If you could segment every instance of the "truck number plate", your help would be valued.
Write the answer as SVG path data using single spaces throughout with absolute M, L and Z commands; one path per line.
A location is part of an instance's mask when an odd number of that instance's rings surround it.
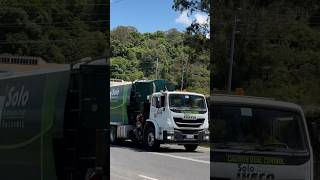
M 191 135 L 189 134 L 185 136 L 187 137 L 185 138 L 190 139 L 194 139 L 194 135 Z

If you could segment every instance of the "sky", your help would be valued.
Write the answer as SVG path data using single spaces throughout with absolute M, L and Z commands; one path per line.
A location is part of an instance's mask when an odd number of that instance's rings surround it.
M 125 26 L 133 26 L 137 28 L 139 32 L 145 33 L 146 32 L 165 31 L 174 28 L 178 29 L 179 31 L 183 31 L 195 20 L 200 23 L 204 23 L 208 17 L 204 14 L 200 13 L 195 13 L 189 17 L 186 11 L 181 13 L 177 12 L 172 9 L 173 0 L 110 0 L 111 6 L 111 30 L 120 25 Z

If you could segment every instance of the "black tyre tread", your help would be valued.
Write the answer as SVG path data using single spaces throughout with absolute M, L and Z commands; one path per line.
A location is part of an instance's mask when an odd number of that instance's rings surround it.
M 110 129 L 110 134 L 113 130 L 115 133 L 115 137 L 117 133 L 116 132 L 116 128 L 113 126 L 111 126 Z M 116 144 L 117 140 L 116 136 L 114 140 L 115 141 L 111 141 L 111 133 L 110 136 L 110 144 Z
M 186 151 L 191 152 L 195 151 L 198 147 L 198 145 L 196 144 L 188 144 L 184 145 L 184 146 L 186 150 Z
M 146 137 L 150 132 L 151 131 L 152 131 L 155 137 L 155 132 L 153 127 L 152 127 L 148 129 L 145 134 L 143 140 L 143 144 L 145 149 L 149 151 L 157 151 L 160 147 L 160 142 L 156 140 L 155 141 L 154 145 L 151 147 L 149 146 L 147 140 L 146 141 Z

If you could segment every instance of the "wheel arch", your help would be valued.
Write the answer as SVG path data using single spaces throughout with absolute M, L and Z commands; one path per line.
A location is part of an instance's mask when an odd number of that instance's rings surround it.
M 149 118 L 146 122 L 146 124 L 144 126 L 144 134 L 148 128 L 153 127 L 155 132 L 156 139 L 160 140 L 159 139 L 160 135 L 159 130 L 160 132 L 158 124 L 154 121 L 153 120 L 149 120 Z

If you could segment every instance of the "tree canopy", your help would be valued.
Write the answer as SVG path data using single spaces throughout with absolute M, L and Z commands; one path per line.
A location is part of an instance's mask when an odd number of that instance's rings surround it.
M 128 26 L 119 26 L 111 31 L 111 53 L 112 77 L 129 81 L 133 81 L 137 79 L 165 79 L 175 83 L 178 87 L 192 91 L 209 94 L 209 70 L 207 65 L 209 64 L 209 54 L 208 39 L 201 35 L 196 36 L 191 34 L 180 32 L 175 29 L 170 29 L 167 31 L 159 31 L 152 33 L 140 33 L 136 28 Z
M 215 69 L 211 80 L 215 89 L 222 91 L 226 89 L 227 80 L 230 55 L 230 47 L 232 28 L 236 20 L 235 28 L 236 26 L 235 48 L 232 85 L 233 89 L 240 87 L 245 89 L 246 94 L 252 95 L 272 97 L 279 99 L 291 101 L 301 104 L 320 104 L 320 97 L 318 93 L 320 90 L 320 81 L 319 77 L 320 63 L 320 34 L 319 29 L 320 21 L 319 14 L 320 10 L 318 1 L 307 0 L 283 1 L 264 1 L 242 0 L 240 1 L 225 1 L 214 8 L 219 16 L 215 18 L 214 24 L 215 28 L 214 41 L 214 46 L 212 59 Z
M 70 1 L 58 0 L 47 0 L 43 1 L 31 0 L 1 0 L 0 5 L 0 53 L 9 53 L 15 55 L 39 56 L 49 62 L 55 62 L 68 63 L 76 61 L 81 58 L 89 56 L 91 57 L 104 55 L 106 50 L 107 40 L 106 12 L 101 11 L 106 5 L 97 0 L 74 0 Z

